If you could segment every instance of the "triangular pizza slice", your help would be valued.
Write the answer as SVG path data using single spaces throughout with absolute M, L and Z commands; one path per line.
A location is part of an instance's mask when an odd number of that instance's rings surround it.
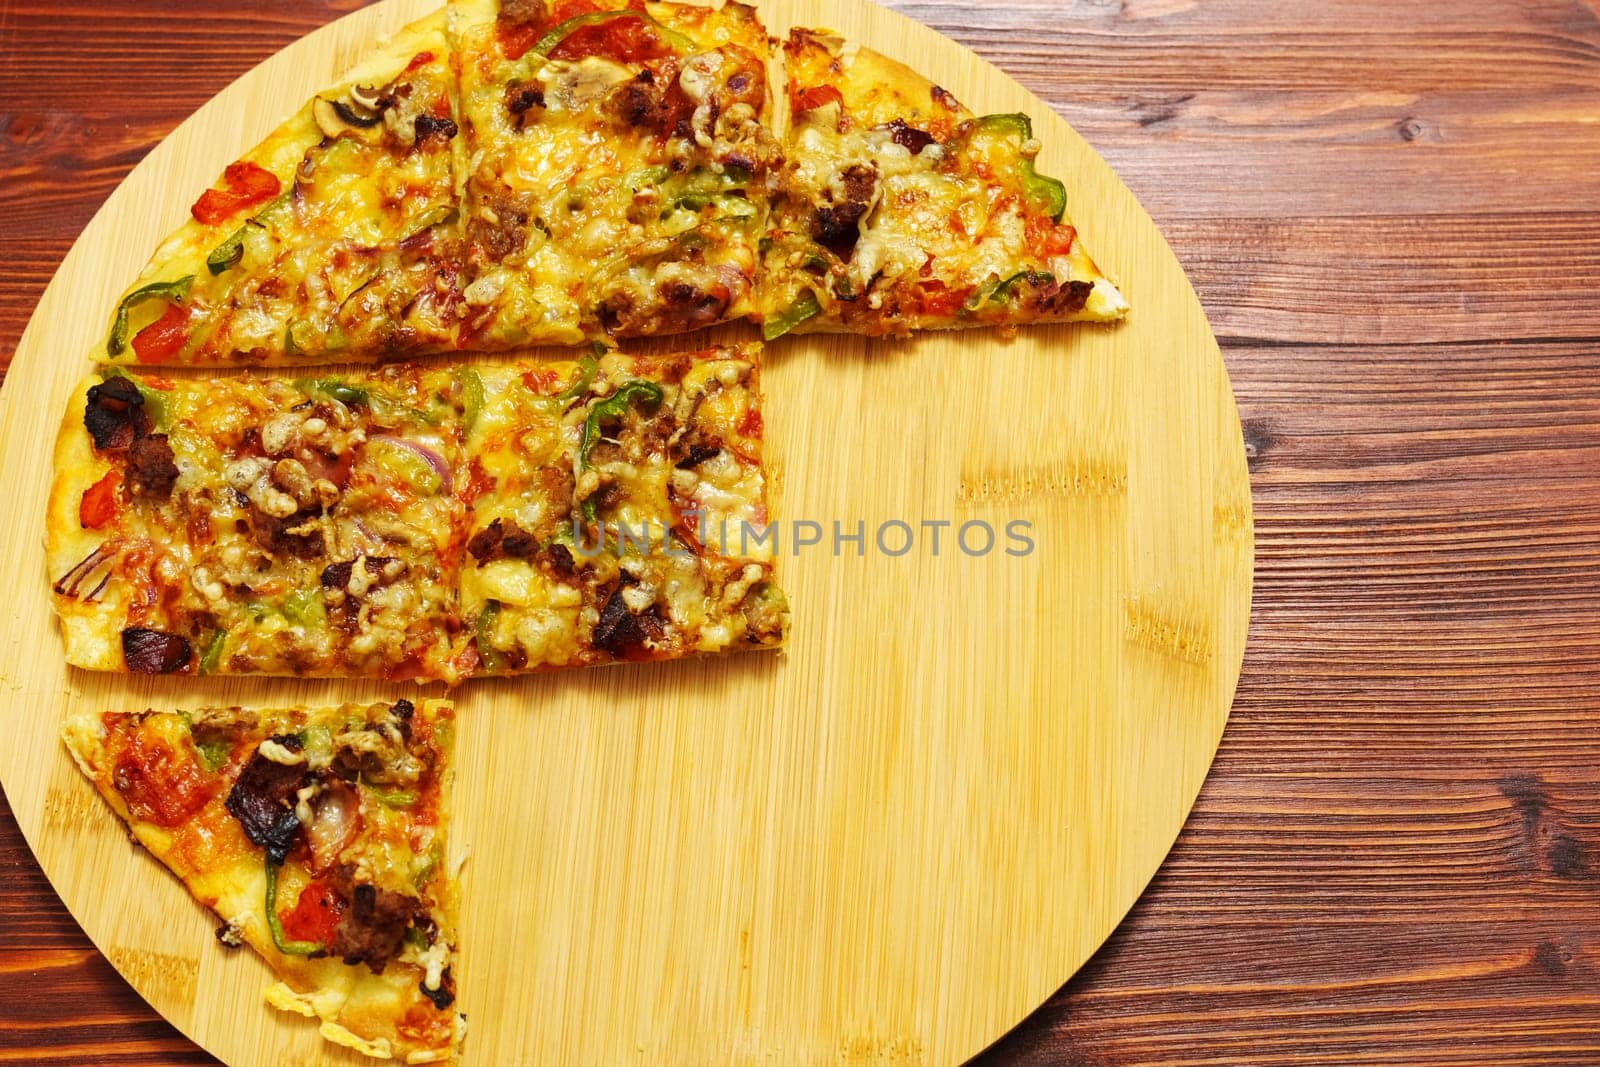
M 298 364 L 378 360 L 455 347 L 463 293 L 455 237 L 459 230 L 458 162 L 464 142 L 456 119 L 453 61 L 442 11 L 406 28 L 338 85 L 320 93 L 256 147 L 247 152 L 194 200 L 189 217 L 164 243 L 120 301 L 93 355 L 99 361 L 207 366 Z
M 788 160 L 767 233 L 761 301 L 765 335 L 770 339 L 795 330 L 844 331 L 875 335 L 903 335 L 916 330 L 1121 318 L 1129 305 L 1089 258 L 1067 216 L 1064 184 L 1035 170 L 1039 146 L 1026 115 L 974 116 L 948 92 L 910 69 L 869 49 L 849 49 L 840 38 L 815 30 L 795 29 L 785 44 L 790 125 L 784 149 Z
M 780 157 L 770 130 L 769 40 L 753 8 L 735 2 L 712 7 L 629 0 L 456 0 L 452 7 L 461 73 L 461 104 L 473 166 L 467 182 L 465 232 L 471 276 L 462 346 L 493 350 L 540 343 L 572 344 L 604 334 L 622 337 L 679 333 L 750 315 L 771 178 Z
M 455 1055 L 466 1026 L 455 1005 L 455 889 L 447 838 L 454 719 L 449 703 L 403 701 L 333 708 L 84 714 L 68 719 L 63 738 L 79 766 L 144 847 L 183 881 L 193 896 L 224 919 L 216 937 L 227 946 L 249 945 L 265 959 L 280 981 L 265 992 L 269 1004 L 319 1019 L 324 1038 L 375 1057 L 416 1064 L 449 1061 Z

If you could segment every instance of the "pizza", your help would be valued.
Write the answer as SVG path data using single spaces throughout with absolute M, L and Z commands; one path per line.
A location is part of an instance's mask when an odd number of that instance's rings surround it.
M 749 346 L 686 355 L 633 357 L 611 352 L 597 359 L 527 368 L 482 369 L 485 403 L 469 435 L 470 481 L 483 487 L 474 497 L 461 581 L 461 613 L 473 636 L 479 674 L 515 673 L 619 661 L 657 660 L 782 644 L 788 623 L 787 601 L 775 581 L 763 472 L 758 350 Z
M 452 0 L 446 9 L 411 25 L 221 172 L 109 312 L 91 356 L 102 368 L 73 391 L 55 448 L 45 553 L 69 663 L 83 669 L 153 675 L 345 677 L 418 684 L 781 647 L 790 623 L 768 507 L 758 343 L 617 349 L 617 341 L 758 325 L 767 340 L 808 330 L 902 336 L 920 330 L 1120 319 L 1129 305 L 1090 258 L 1067 214 L 1067 186 L 1037 168 L 1041 146 L 1024 114 L 973 115 L 950 93 L 895 61 L 819 30 L 792 30 L 778 64 L 755 8 L 627 0 Z M 371 1056 L 423 1063 L 453 1059 L 465 1029 L 454 1007 L 454 891 L 445 839 L 453 711 L 444 701 L 327 708 L 75 715 L 64 733 L 76 761 L 141 842 L 224 920 L 218 939 L 260 951 L 279 977 L 268 1002 L 320 1020 L 323 1036 Z M 277 376 L 129 369 L 311 367 Z M 554 359 L 536 345 L 575 346 Z
M 75 391 L 55 449 L 55 475 L 47 518 L 47 557 L 55 607 L 63 622 L 68 663 L 88 669 L 153 674 L 275 674 L 456 681 L 454 584 L 465 513 L 453 474 L 462 461 L 461 412 L 470 399 L 454 369 L 394 366 L 356 377 L 171 379 L 114 374 L 90 377 Z
M 1034 166 L 1040 146 L 1027 115 L 974 116 L 947 91 L 887 57 L 867 49 L 848 49 L 840 38 L 814 30 L 795 29 L 784 44 L 790 126 L 785 142 L 787 162 L 771 216 L 760 297 L 764 334 L 769 340 L 795 330 L 845 331 L 870 335 L 903 335 L 918 330 L 1120 318 L 1129 306 L 1088 255 L 1066 215 L 1066 187 Z
M 248 945 L 263 957 L 279 981 L 265 992 L 269 1004 L 319 1020 L 324 1038 L 370 1055 L 415 1064 L 450 1061 L 465 1032 L 465 1018 L 456 1010 L 454 978 L 456 891 L 447 836 L 454 720 L 449 703 L 401 701 L 330 708 L 81 714 L 66 722 L 63 739 L 80 768 L 140 843 L 223 921 L 216 938 L 229 947 Z
M 794 29 L 784 46 L 788 130 L 779 138 L 768 83 L 773 63 L 768 35 L 753 7 L 604 0 L 454 0 L 447 9 L 418 22 L 224 171 L 114 307 L 99 362 L 217 366 L 379 362 L 454 351 L 510 352 L 531 345 L 675 334 L 742 319 L 760 322 L 768 340 L 799 329 L 902 335 L 916 330 L 1120 318 L 1128 304 L 1090 259 L 1066 213 L 1066 186 L 1035 168 L 1040 146 L 1025 114 L 972 115 L 947 91 L 898 63 L 818 30 Z
M 456 347 L 464 285 L 458 248 L 460 127 L 456 120 L 453 59 L 442 12 L 403 30 L 392 44 L 352 72 L 344 83 L 315 97 L 197 196 L 183 222 L 118 301 L 94 357 L 101 362 L 217 366 L 373 361 Z
M 75 392 L 57 442 L 47 526 L 47 557 L 69 663 L 86 669 L 151 674 L 342 676 L 453 683 L 472 675 L 770 647 L 783 643 L 788 609 L 773 576 L 761 452 L 759 349 L 754 345 L 656 358 L 609 352 L 574 363 L 525 361 L 489 366 L 392 365 L 358 375 L 297 378 L 166 379 L 118 372 L 89 378 Z
M 454 5 L 461 66 L 461 104 L 473 166 L 467 177 L 465 237 L 470 275 L 464 344 L 493 349 L 539 342 L 574 343 L 600 335 L 623 337 L 683 332 L 750 315 L 759 259 L 758 245 L 767 225 L 768 186 L 779 162 L 767 95 L 768 38 L 752 7 L 732 2 L 716 8 L 670 3 L 575 0 L 461 0 Z

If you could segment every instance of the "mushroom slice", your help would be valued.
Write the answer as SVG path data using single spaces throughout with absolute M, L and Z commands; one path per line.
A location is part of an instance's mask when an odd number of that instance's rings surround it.
M 351 100 L 354 104 L 368 112 L 375 114 L 382 110 L 381 96 L 376 88 L 366 85 L 358 85 L 351 88 L 348 93 Z
M 327 138 L 336 138 L 352 130 L 367 129 L 377 125 L 381 120 L 381 116 L 340 101 L 319 97 L 314 100 L 312 107 L 314 120 L 321 131 Z

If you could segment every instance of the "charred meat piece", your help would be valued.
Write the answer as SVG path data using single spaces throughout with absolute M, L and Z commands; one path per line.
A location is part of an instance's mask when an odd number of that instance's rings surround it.
M 540 24 L 548 20 L 550 14 L 548 4 L 543 0 L 502 0 L 497 18 L 502 25 L 515 26 L 530 24 Z
M 447 967 L 443 970 L 438 988 L 430 990 L 424 982 L 419 982 L 419 987 L 422 993 L 441 1011 L 449 1008 L 455 999 L 455 985 L 451 969 Z
M 876 191 L 877 175 L 871 167 L 854 163 L 839 174 L 827 194 L 830 202 L 818 208 L 811 223 L 810 232 L 815 241 L 842 259 L 848 260 L 860 238 L 860 222 L 868 213 Z
M 138 438 L 148 434 L 151 422 L 143 409 L 144 399 L 136 385 L 128 378 L 119 376 L 110 378 L 88 390 L 84 422 L 97 450 L 128 448 Z
M 325 589 L 347 591 L 357 563 L 363 563 L 364 575 L 373 578 L 373 583 L 378 585 L 387 564 L 394 562 L 393 557 L 362 557 L 357 560 L 339 562 L 328 565 L 321 573 L 320 582 Z
M 696 439 L 684 442 L 679 446 L 680 451 L 686 443 L 687 449 L 682 456 L 675 464 L 676 469 L 689 470 L 715 457 L 723 451 L 723 443 L 720 438 L 712 437 L 705 439 Z
M 192 650 L 189 641 L 181 636 L 147 628 L 133 627 L 122 630 L 121 638 L 125 663 L 130 672 L 146 674 L 168 674 L 178 672 L 188 666 L 192 658 Z
M 373 973 L 381 973 L 388 962 L 399 953 L 407 931 L 417 917 L 425 915 L 418 899 L 369 884 L 355 882 L 355 869 L 346 865 L 335 868 L 332 878 L 334 889 L 351 905 L 341 914 L 328 945 L 328 952 L 348 965 L 365 963 Z
M 913 155 L 917 155 L 936 140 L 930 133 L 907 124 L 897 117 L 886 126 L 893 142 L 904 147 Z
M 133 496 L 161 500 L 169 498 L 179 475 L 173 451 L 165 433 L 134 437 L 128 451 L 127 485 Z
M 459 133 L 457 124 L 449 117 L 439 117 L 425 113 L 418 116 L 415 121 L 416 145 L 427 148 L 430 144 L 441 146 L 447 143 Z
M 521 250 L 527 242 L 530 215 L 527 204 L 520 199 L 509 195 L 485 197 L 484 206 L 489 209 L 489 217 L 476 212 L 468 225 L 467 239 L 474 252 L 480 252 L 488 261 L 497 262 Z
M 309 771 L 303 762 L 288 764 L 277 762 L 258 750 L 237 779 L 225 803 L 226 810 L 236 818 L 250 841 L 265 850 L 270 863 L 282 864 L 296 843 L 301 824 L 294 811 L 296 795 L 309 779 Z M 279 735 L 264 743 L 290 753 L 299 753 L 303 745 L 295 735 Z
M 516 127 L 521 130 L 527 112 L 536 108 L 542 110 L 545 106 L 544 94 L 540 86 L 515 82 L 507 87 L 505 95 L 505 105 L 509 114 L 514 118 Z
M 628 606 L 622 592 L 631 581 L 624 575 L 623 583 L 613 590 L 602 606 L 592 637 L 592 645 L 620 659 L 631 660 L 649 659 L 653 655 L 648 643 L 659 641 L 665 632 L 665 624 L 653 606 L 645 612 L 636 614 Z
M 249 511 L 253 537 L 257 545 L 274 556 L 285 556 L 305 560 L 316 559 L 324 553 L 324 543 L 321 536 L 314 530 L 307 532 L 293 532 L 320 515 L 316 510 L 303 510 L 285 519 L 269 515 L 252 506 Z
M 496 518 L 490 525 L 473 536 L 468 543 L 468 550 L 480 564 L 503 558 L 531 558 L 539 549 L 539 542 L 533 535 L 521 529 L 514 520 L 505 520 Z

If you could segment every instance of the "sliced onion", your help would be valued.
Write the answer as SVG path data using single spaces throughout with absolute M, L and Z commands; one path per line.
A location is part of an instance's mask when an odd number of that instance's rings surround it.
M 342 851 L 359 833 L 361 823 L 359 798 L 343 781 L 333 780 L 328 782 L 313 801 L 313 820 L 307 831 L 315 870 L 320 871 L 333 865 Z
M 427 462 L 440 478 L 441 494 L 448 495 L 452 492 L 452 475 L 449 467 L 443 457 L 433 450 L 419 443 L 406 439 L 390 435 L 379 435 L 372 438 L 373 441 L 383 441 L 411 451 Z

